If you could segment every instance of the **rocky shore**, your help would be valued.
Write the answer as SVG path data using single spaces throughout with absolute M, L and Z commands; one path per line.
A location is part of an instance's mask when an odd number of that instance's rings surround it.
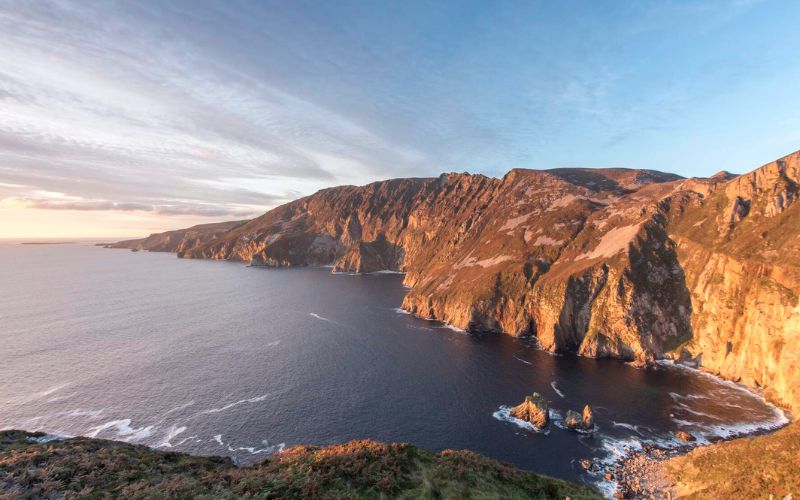
M 794 422 L 774 432 L 741 437 L 696 447 L 689 445 L 668 449 L 646 444 L 641 451 L 630 454 L 603 474 L 605 480 L 616 484 L 615 498 L 665 500 L 677 499 L 766 498 L 791 500 L 800 496 L 800 422 Z

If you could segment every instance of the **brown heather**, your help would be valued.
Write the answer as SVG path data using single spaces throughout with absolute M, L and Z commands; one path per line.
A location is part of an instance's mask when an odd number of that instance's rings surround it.
M 312 499 L 447 498 L 519 499 L 542 498 L 601 499 L 600 495 L 591 488 L 519 470 L 510 465 L 486 458 L 473 452 L 448 450 L 436 454 L 405 444 L 388 444 L 367 440 L 354 441 L 326 447 L 296 446 L 275 455 L 273 459 L 253 466 L 239 468 L 226 458 L 193 456 L 180 453 L 157 451 L 145 447 L 95 439 L 79 438 L 37 444 L 30 439 L 42 435 L 15 431 L 0 432 L 0 498 L 163 498 L 167 499 L 190 498 Z

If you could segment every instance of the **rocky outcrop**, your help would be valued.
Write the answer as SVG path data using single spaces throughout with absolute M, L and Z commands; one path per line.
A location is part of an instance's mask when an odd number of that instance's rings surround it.
M 128 248 L 134 250 L 144 250 L 162 252 L 174 252 L 182 255 L 187 251 L 207 245 L 217 238 L 248 221 L 232 221 L 226 222 L 197 225 L 186 229 L 151 234 L 147 238 L 123 241 L 106 245 L 107 248 Z
M 532 395 L 526 396 L 525 401 L 511 410 L 510 415 L 515 418 L 531 423 L 535 427 L 539 429 L 543 429 L 549 424 L 549 413 L 547 400 L 540 394 L 535 391 Z
M 582 423 L 586 429 L 592 429 L 594 426 L 594 422 L 593 413 L 589 405 L 586 405 L 583 410 L 582 415 Z
M 385 236 L 379 235 L 377 239 L 369 242 L 361 241 L 355 241 L 333 267 L 333 272 L 345 272 L 349 271 L 361 273 L 366 273 L 389 270 L 395 270 L 402 267 L 402 250 L 386 240 Z
M 707 179 L 686 179 L 653 171 L 618 169 L 512 170 L 501 179 L 452 172 L 435 178 L 403 179 L 327 189 L 277 208 L 249 222 L 201 237 L 190 229 L 180 236 L 167 233 L 117 246 L 176 251 L 181 257 L 238 260 L 265 266 L 332 266 L 334 271 L 365 272 L 389 270 L 406 272 L 405 284 L 411 288 L 401 306 L 417 315 L 443 321 L 464 329 L 502 332 L 517 336 L 535 336 L 542 349 L 598 357 L 616 357 L 644 365 L 664 357 L 686 360 L 729 379 L 766 389 L 770 398 L 800 411 L 800 341 L 800 202 L 800 152 L 738 177 L 724 172 Z
M 681 215 L 672 219 L 669 230 L 676 244 L 679 264 L 683 270 L 692 305 L 692 338 L 673 352 L 675 358 L 693 361 L 702 368 L 725 378 L 765 389 L 767 397 L 796 410 L 800 410 L 800 289 L 800 204 L 796 203 L 800 178 L 800 153 L 795 153 L 728 182 L 708 197 L 685 197 L 680 205 Z M 734 210 L 738 215 L 730 219 L 730 206 L 747 208 Z M 718 219 L 727 223 L 719 232 L 715 223 Z
M 583 410 L 582 414 L 572 410 L 568 410 L 564 419 L 564 424 L 568 429 L 578 431 L 589 431 L 593 430 L 594 426 L 593 414 L 589 405 L 586 405 Z

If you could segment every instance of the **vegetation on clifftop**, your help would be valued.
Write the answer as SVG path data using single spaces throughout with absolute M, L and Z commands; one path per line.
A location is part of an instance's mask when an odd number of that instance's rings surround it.
M 44 434 L 19 431 L 2 431 L 0 435 L 0 498 L 98 498 L 113 497 L 136 498 L 441 498 L 557 498 L 588 499 L 603 498 L 591 488 L 527 472 L 469 451 L 445 451 L 435 454 L 407 444 L 390 444 L 363 440 L 325 447 L 295 446 L 260 464 L 242 468 L 236 467 L 228 458 L 195 456 L 105 440 L 82 438 L 37 442 Z
M 773 434 L 743 438 L 695 449 L 686 455 L 673 458 L 659 463 L 657 475 L 661 476 L 662 488 L 670 488 L 673 498 L 702 499 L 745 499 L 768 498 L 783 499 L 800 494 L 800 422 L 795 422 Z

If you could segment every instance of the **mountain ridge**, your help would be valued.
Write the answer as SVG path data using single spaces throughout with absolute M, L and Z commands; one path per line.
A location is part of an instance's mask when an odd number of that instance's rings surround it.
M 405 284 L 411 287 L 401 307 L 422 317 L 441 320 L 461 328 L 536 337 L 542 349 L 599 357 L 614 357 L 645 364 L 664 358 L 686 361 L 731 380 L 766 389 L 768 397 L 789 408 L 800 410 L 800 368 L 796 367 L 800 354 L 795 337 L 800 330 L 800 203 L 800 152 L 796 152 L 740 176 L 721 172 L 709 178 L 687 178 L 651 170 L 591 169 L 511 170 L 501 178 L 452 172 L 432 178 L 391 179 L 362 186 L 332 187 L 271 210 L 254 219 L 223 231 L 189 232 L 187 238 L 152 238 L 161 245 L 150 246 L 142 240 L 117 243 L 115 247 L 175 251 L 179 257 L 236 260 L 264 266 L 333 266 L 334 271 L 371 272 L 386 269 L 406 272 Z

